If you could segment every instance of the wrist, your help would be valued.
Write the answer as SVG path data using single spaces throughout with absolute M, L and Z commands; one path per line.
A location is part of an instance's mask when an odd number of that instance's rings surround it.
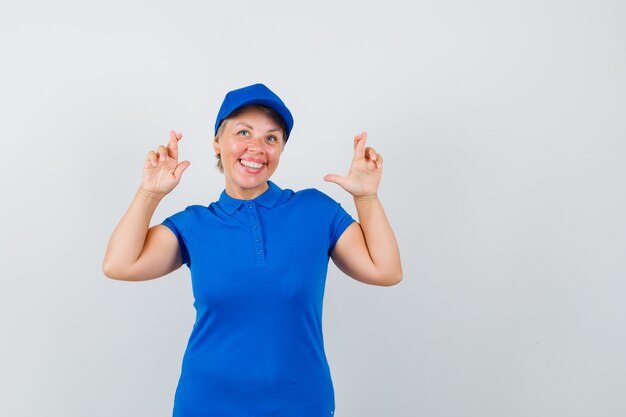
M 140 187 L 137 192 L 138 197 L 148 201 L 152 201 L 159 202 L 165 195 L 166 194 L 156 193 L 152 191 L 146 190 Z
M 372 193 L 374 194 L 369 194 L 357 196 L 353 196 L 353 198 L 355 202 L 365 202 L 378 200 L 378 196 L 377 193 Z

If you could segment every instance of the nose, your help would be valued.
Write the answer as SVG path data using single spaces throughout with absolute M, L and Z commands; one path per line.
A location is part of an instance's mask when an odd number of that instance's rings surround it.
M 264 141 L 262 137 L 258 135 L 254 135 L 249 139 L 248 144 L 249 149 L 259 150 L 263 149 Z

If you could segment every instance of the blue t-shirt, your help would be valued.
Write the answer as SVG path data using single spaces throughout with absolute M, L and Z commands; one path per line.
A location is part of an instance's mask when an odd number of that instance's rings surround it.
M 196 318 L 182 362 L 182 368 L 174 403 L 173 417 L 332 417 L 335 409 L 334 390 L 324 348 L 322 329 L 322 307 L 329 255 L 340 236 L 354 220 L 337 202 L 315 188 L 296 192 L 281 189 L 269 180 L 269 189 L 252 200 L 236 200 L 222 192 L 219 200 L 207 206 L 192 205 L 162 222 L 177 236 L 184 264 L 190 267 Z

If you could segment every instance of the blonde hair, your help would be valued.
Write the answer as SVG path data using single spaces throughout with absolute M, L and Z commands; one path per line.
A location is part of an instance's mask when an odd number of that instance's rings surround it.
M 286 145 L 288 138 L 286 124 L 280 115 L 273 108 L 266 106 L 257 104 L 253 104 L 238 108 L 234 111 L 226 118 L 221 122 L 215 135 L 214 140 L 217 141 L 223 132 L 229 119 L 238 115 L 245 109 L 252 107 L 261 110 L 266 116 L 270 117 L 273 121 L 279 125 L 282 131 L 283 139 L 283 146 Z M 224 171 L 220 153 L 215 155 L 217 159 L 216 167 L 222 174 Z

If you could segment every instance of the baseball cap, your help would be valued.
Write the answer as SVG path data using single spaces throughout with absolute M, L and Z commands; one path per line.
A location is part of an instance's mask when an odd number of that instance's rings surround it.
M 287 128 L 286 135 L 288 139 L 293 126 L 293 116 L 282 100 L 264 84 L 258 83 L 252 85 L 240 88 L 227 93 L 223 101 L 217 116 L 215 124 L 215 134 L 217 134 L 218 129 L 222 121 L 230 115 L 234 111 L 244 106 L 252 104 L 258 104 L 270 107 L 276 111 L 284 121 Z

